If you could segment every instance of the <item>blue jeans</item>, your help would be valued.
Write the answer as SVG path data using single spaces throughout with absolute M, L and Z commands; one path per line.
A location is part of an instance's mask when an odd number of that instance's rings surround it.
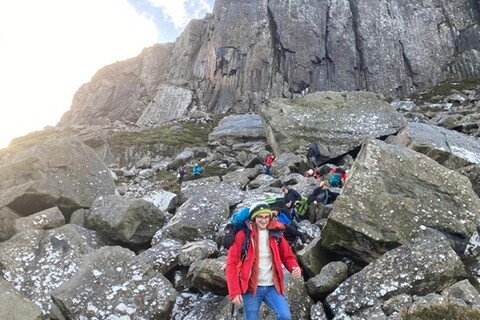
M 268 307 L 274 311 L 277 320 L 291 320 L 291 315 L 288 303 L 285 297 L 277 292 L 274 286 L 258 286 L 255 296 L 250 291 L 243 295 L 244 317 L 245 320 L 259 320 L 259 312 L 262 301 L 264 301 Z

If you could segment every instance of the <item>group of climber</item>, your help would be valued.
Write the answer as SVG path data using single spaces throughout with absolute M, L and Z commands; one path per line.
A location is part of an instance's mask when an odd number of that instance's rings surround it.
M 226 268 L 226 274 L 229 297 L 234 307 L 243 307 L 245 320 L 259 319 L 260 308 L 263 301 L 275 314 L 276 319 L 292 319 L 289 305 L 284 295 L 285 291 L 283 280 L 282 263 L 295 279 L 302 277 L 302 271 L 291 248 L 288 239 L 300 239 L 302 246 L 306 245 L 306 238 L 298 229 L 296 223 L 302 219 L 299 210 L 305 215 L 305 208 L 308 208 L 308 218 L 311 224 L 315 223 L 318 217 L 322 218 L 325 206 L 335 201 L 338 194 L 329 188 L 342 187 L 346 180 L 346 173 L 341 167 L 333 167 L 329 173 L 327 180 L 321 180 L 316 169 L 310 169 L 306 172 L 305 177 L 315 179 L 319 184 L 306 199 L 300 193 L 288 185 L 283 185 L 281 189 L 283 196 L 283 205 L 274 201 L 269 204 L 267 200 L 253 204 L 248 208 L 244 208 L 232 216 L 245 224 L 237 231 L 231 222 L 230 242 L 223 247 L 228 248 Z M 314 168 L 320 167 L 320 152 L 318 147 L 315 143 L 309 145 L 307 157 Z M 275 158 L 274 154 L 269 154 L 264 161 L 264 173 L 270 175 Z

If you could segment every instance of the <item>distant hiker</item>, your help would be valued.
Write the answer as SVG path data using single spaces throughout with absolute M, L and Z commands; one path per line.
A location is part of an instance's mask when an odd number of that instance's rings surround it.
M 313 169 L 310 169 L 306 171 L 304 176 L 307 178 L 313 177 L 314 179 L 319 180 L 320 178 L 320 177 L 317 172 Z
M 287 301 L 284 296 L 285 290 L 282 263 L 294 278 L 300 278 L 302 273 L 297 261 L 288 243 L 283 235 L 284 225 L 271 218 L 273 214 L 268 204 L 264 202 L 257 202 L 250 207 L 250 220 L 248 232 L 241 230 L 236 234 L 234 243 L 230 248 L 227 255 L 226 272 L 227 285 L 230 299 L 235 306 L 244 308 L 244 319 L 249 320 L 258 320 L 261 303 L 265 302 L 268 307 L 274 311 L 277 319 L 291 319 L 291 312 Z M 246 249 L 243 255 L 242 252 L 246 243 Z
M 332 169 L 329 174 L 330 175 L 329 184 L 333 187 L 342 187 L 346 180 L 346 173 L 343 169 L 339 167 L 336 167 Z
M 265 174 L 270 175 L 271 173 L 271 168 L 276 157 L 272 154 L 268 154 L 265 159 L 264 164 Z
M 275 219 L 285 225 L 285 230 L 284 235 L 288 242 L 292 243 L 296 243 L 295 242 L 298 236 L 303 246 L 306 246 L 306 239 L 303 233 L 299 231 L 297 227 L 293 224 L 293 222 L 288 216 L 285 212 L 282 211 L 272 210 Z
M 302 198 L 300 194 L 290 186 L 286 185 L 281 186 L 281 190 L 284 194 L 285 206 L 286 206 L 288 211 L 287 213 L 289 216 L 290 220 L 299 222 L 300 218 L 295 209 L 295 206 L 300 202 L 301 198 Z
M 340 173 L 337 172 L 333 174 L 332 175 L 329 180 L 329 183 L 331 187 L 335 187 L 339 188 L 342 187 L 343 183 L 342 185 L 341 177 Z
M 328 189 L 329 185 L 328 181 L 322 181 L 319 187 L 315 188 L 309 196 L 307 201 L 309 205 L 309 220 L 311 224 L 315 223 L 317 216 L 317 212 L 323 214 L 324 209 L 325 205 L 332 203 L 336 198 L 338 194 L 333 192 Z
M 196 178 L 200 176 L 203 171 L 203 170 L 199 164 L 198 163 L 194 163 L 196 164 L 192 167 L 192 174 L 194 178 Z
M 313 142 L 309 144 L 307 148 L 307 157 L 310 161 L 314 167 L 315 167 L 319 166 L 320 162 L 320 159 L 319 159 L 321 155 L 320 150 L 316 142 Z
M 177 179 L 179 184 L 181 184 L 183 181 L 185 173 L 184 167 L 182 167 L 184 166 L 180 167 L 177 173 Z

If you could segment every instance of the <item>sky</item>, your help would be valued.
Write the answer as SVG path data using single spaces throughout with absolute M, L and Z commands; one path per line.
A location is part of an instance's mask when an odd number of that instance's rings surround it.
M 49 126 L 56 125 L 64 113 L 69 110 L 74 94 L 82 84 L 87 83 L 101 67 L 136 56 L 145 48 L 157 43 L 174 42 L 191 19 L 204 17 L 207 12 L 212 12 L 214 0 L 24 0 L 22 1 L 0 1 L 0 148 L 5 148 L 12 139 Z

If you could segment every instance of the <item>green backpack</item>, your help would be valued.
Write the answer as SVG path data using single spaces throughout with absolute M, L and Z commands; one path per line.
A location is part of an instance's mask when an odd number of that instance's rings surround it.
M 309 207 L 307 202 L 307 198 L 303 196 L 302 196 L 301 200 L 300 200 L 298 205 L 296 208 L 298 215 L 301 217 L 305 216 L 308 212 L 308 207 Z

